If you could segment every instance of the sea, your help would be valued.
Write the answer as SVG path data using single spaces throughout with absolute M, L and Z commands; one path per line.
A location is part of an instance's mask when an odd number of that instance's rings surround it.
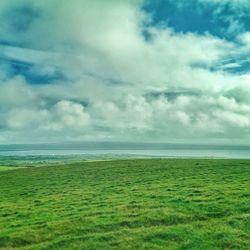
M 60 143 L 40 144 L 10 144 L 0 145 L 0 157 L 11 157 L 46 156 L 91 156 L 92 158 L 97 157 L 114 156 L 123 158 L 127 156 L 131 157 L 168 158 L 222 158 L 245 159 L 250 159 L 250 145 L 213 145 L 183 144 L 161 143 L 140 143 L 118 142 L 85 142 L 83 143 Z

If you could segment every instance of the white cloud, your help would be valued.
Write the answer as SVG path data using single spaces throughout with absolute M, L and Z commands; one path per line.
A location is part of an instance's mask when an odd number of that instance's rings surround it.
M 141 35 L 148 17 L 139 7 L 139 1 L 103 1 L 77 0 L 73 3 L 68 1 L 47 1 L 33 2 L 27 0 L 1 3 L 0 21 L 14 10 L 22 11 L 22 6 L 27 6 L 34 11 L 33 19 L 17 35 L 12 33 L 14 28 L 7 19 L 4 26 L 0 30 L 0 36 L 15 43 L 20 42 L 26 48 L 2 46 L 0 54 L 6 61 L 11 60 L 21 61 L 32 65 L 31 72 L 51 76 L 57 69 L 65 75 L 65 79 L 53 79 L 48 84 L 32 85 L 19 76 L 12 79 L 3 79 L 0 85 L 0 94 L 1 124 L 0 140 L 29 140 L 35 134 L 38 140 L 47 136 L 47 140 L 86 139 L 107 138 L 111 140 L 158 140 L 165 141 L 177 139 L 190 140 L 202 138 L 216 139 L 222 137 L 229 140 L 237 134 L 246 135 L 249 128 L 250 106 L 247 100 L 250 95 L 250 86 L 246 84 L 248 78 L 224 72 L 227 67 L 211 70 L 214 66 L 219 65 L 238 47 L 233 43 L 207 34 L 203 35 L 189 33 L 185 34 L 176 33 L 169 28 L 147 28 L 151 39 L 147 40 Z M 244 49 L 248 46 L 248 34 L 240 36 Z M 245 94 L 244 99 L 236 90 Z
M 47 118 L 45 122 L 41 122 L 40 126 L 42 129 L 59 131 L 64 129 L 81 130 L 87 127 L 90 123 L 90 118 L 89 114 L 85 112 L 84 108 L 81 104 L 63 100 L 54 105 L 51 109 L 47 114 Z
M 23 77 L 18 76 L 6 81 L 3 81 L 0 85 L 0 105 L 5 107 L 10 106 L 16 106 L 32 104 L 36 102 L 36 93 L 29 87 L 28 86 L 23 78 Z
M 75 103 L 68 101 L 62 100 L 54 105 L 49 109 L 41 109 L 25 107 L 12 109 L 11 111 L 6 114 L 6 119 L 7 127 L 11 129 L 19 129 L 30 128 L 49 131 L 58 131 L 69 130 L 76 131 L 74 130 L 83 131 L 88 127 L 90 123 L 90 119 L 89 115 L 85 112 L 84 108 L 81 104 Z

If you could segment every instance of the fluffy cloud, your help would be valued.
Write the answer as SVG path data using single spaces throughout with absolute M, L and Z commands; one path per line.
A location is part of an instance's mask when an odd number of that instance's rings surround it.
M 83 140 L 117 140 L 170 141 L 181 140 L 185 141 L 222 140 L 229 141 L 236 137 L 240 141 L 249 142 L 248 134 L 250 126 L 250 105 L 249 101 L 250 91 L 247 74 L 235 74 L 228 72 L 224 62 L 233 57 L 239 57 L 247 51 L 249 45 L 248 32 L 237 37 L 240 44 L 207 34 L 201 35 L 194 33 L 176 33 L 169 26 L 165 28 L 150 26 L 150 16 L 141 7 L 142 1 L 117 0 L 105 1 L 98 0 L 52 1 L 47 0 L 43 1 L 19 0 L 0 3 L 0 21 L 5 24 L 0 27 L 0 36 L 2 40 L 0 55 L 3 61 L 0 65 L 0 142 L 30 142 L 32 137 L 38 141 Z M 238 53 L 233 53 L 237 49 Z
M 7 114 L 6 119 L 7 127 L 11 129 L 17 129 L 30 128 L 34 127 L 43 130 L 61 131 L 66 129 L 79 130 L 86 128 L 90 122 L 90 118 L 88 114 L 84 110 L 84 108 L 81 104 L 63 100 L 53 105 L 49 110 L 45 109 L 27 108 L 29 107 L 21 108 L 17 108 L 13 109 Z
M 25 81 L 22 77 L 18 76 L 8 80 L 1 82 L 0 87 L 0 104 L 2 108 L 6 108 L 10 106 L 14 106 L 13 107 L 17 106 L 30 104 L 36 101 L 36 93 L 27 85 Z

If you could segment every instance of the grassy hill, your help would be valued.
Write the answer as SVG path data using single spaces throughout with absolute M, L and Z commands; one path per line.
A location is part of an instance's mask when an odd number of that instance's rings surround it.
M 250 161 L 244 160 L 172 160 L 125 160 L 73 163 L 65 165 L 48 166 L 13 169 L 9 171 L 6 167 L 0 171 L 0 249 L 132 249 L 250 249 Z

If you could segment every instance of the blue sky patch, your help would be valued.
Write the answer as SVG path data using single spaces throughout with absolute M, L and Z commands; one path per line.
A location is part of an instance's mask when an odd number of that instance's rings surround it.
M 177 1 L 169 0 L 151 0 L 146 3 L 144 10 L 151 15 L 152 19 L 151 25 L 156 26 L 168 26 L 172 28 L 177 32 L 182 32 L 184 33 L 191 32 L 200 34 L 209 33 L 215 36 L 228 39 L 234 39 L 238 33 L 248 30 L 250 22 L 250 18 L 247 10 L 239 13 L 228 4 L 205 4 L 204 2 L 195 0 L 183 1 L 175 0 Z

